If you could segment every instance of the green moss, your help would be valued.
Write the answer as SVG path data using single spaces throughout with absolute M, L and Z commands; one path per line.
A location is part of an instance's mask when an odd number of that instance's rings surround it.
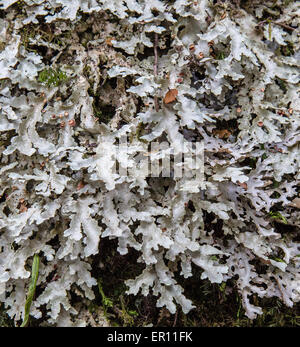
M 279 86 L 281 90 L 285 93 L 287 92 L 287 88 L 285 83 L 282 79 L 278 78 L 277 77 L 276 82 Z
M 65 81 L 66 81 L 67 77 L 66 73 L 60 70 L 59 69 L 55 70 L 51 68 L 48 68 L 41 71 L 38 76 L 38 81 L 48 86 L 48 87 L 55 86 L 57 87 L 58 86 Z
M 285 56 L 290 56 L 294 55 L 295 51 L 294 53 L 294 48 L 292 43 L 288 42 L 286 46 L 281 46 L 281 53 Z
M 104 293 L 102 285 L 102 280 L 100 279 L 98 279 L 98 289 L 102 299 L 102 302 L 105 313 L 107 309 L 108 308 L 113 306 L 113 301 L 107 297 Z
M 225 59 L 225 53 L 223 52 L 218 52 L 216 55 L 216 59 L 218 60 L 222 60 Z
M 121 309 L 121 313 L 120 318 L 121 318 L 123 322 L 123 326 L 128 327 L 133 327 L 135 322 L 134 317 L 138 316 L 138 313 L 134 310 L 130 310 L 127 305 L 127 303 L 124 298 L 123 296 L 120 296 Z
M 272 188 L 278 188 L 280 186 L 280 182 L 275 180 L 273 177 L 273 181 Z
M 30 38 L 34 38 L 35 34 L 35 30 L 32 29 L 34 28 L 29 28 L 28 26 L 24 26 L 20 31 L 22 45 L 24 46 L 25 50 L 31 51 L 31 49 L 29 47 L 30 42 Z
M 140 137 L 144 136 L 143 135 L 143 131 L 145 127 L 145 124 L 143 123 L 139 123 L 136 130 L 136 136 L 139 141 L 147 144 L 148 142 Z
M 258 158 L 252 157 L 250 158 L 249 159 L 249 166 L 254 169 L 256 168 L 256 166 Z
M 275 212 L 271 211 L 270 213 L 269 211 L 269 216 L 272 218 L 281 220 L 281 222 L 282 220 L 284 224 L 288 224 L 288 223 L 285 217 L 281 215 L 282 214 L 278 211 Z
M 83 69 L 83 75 L 88 79 L 90 78 L 91 72 L 91 67 L 89 65 L 85 65 Z M 91 81 L 89 79 L 89 83 L 92 85 L 92 83 L 90 83 Z M 88 91 L 91 92 L 92 92 L 92 88 L 91 90 Z

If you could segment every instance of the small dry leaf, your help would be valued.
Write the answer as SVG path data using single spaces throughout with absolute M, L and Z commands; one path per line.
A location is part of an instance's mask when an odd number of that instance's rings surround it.
M 105 42 L 108 46 L 112 46 L 112 40 L 114 40 L 114 38 L 112 37 L 110 37 L 106 39 Z
M 176 89 L 170 89 L 166 94 L 164 98 L 164 103 L 167 104 L 174 102 L 176 99 L 178 94 L 178 90 Z
M 19 212 L 22 213 L 27 212 L 28 209 L 26 205 L 28 204 L 26 202 L 23 198 L 19 200 L 20 204 L 19 207 Z
M 256 124 L 260 127 L 261 127 L 265 124 L 261 121 L 260 121 Z
M 80 181 L 77 186 L 76 188 L 77 190 L 81 190 L 85 185 L 83 181 Z
M 271 180 L 266 180 L 262 187 L 266 187 L 274 183 L 273 182 L 272 180 Z
M 21 204 L 19 209 L 20 213 L 28 212 L 27 211 L 28 209 L 25 204 Z
M 237 184 L 243 188 L 243 189 L 247 190 L 248 188 L 247 183 L 243 182 L 242 184 L 241 182 L 237 181 Z
M 231 134 L 232 133 L 228 130 L 227 129 L 217 130 L 214 129 L 213 132 L 213 134 L 218 136 L 220 139 L 224 139 L 222 138 L 227 139 Z

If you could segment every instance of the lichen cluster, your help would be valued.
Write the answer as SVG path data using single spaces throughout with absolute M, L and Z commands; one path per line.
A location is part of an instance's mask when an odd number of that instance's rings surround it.
M 219 284 L 235 279 L 247 317 L 253 319 L 263 311 L 254 303 L 253 297 L 277 297 L 290 307 L 300 301 L 299 245 L 300 205 L 299 184 L 300 180 L 299 21 L 299 2 L 284 0 L 273 1 L 145 0 L 0 0 L 0 298 L 10 316 L 17 322 L 24 318 L 24 310 L 33 256 L 39 253 L 40 263 L 36 295 L 30 314 L 36 318 L 44 318 L 44 325 L 66 326 L 87 324 L 71 303 L 72 292 L 93 301 L 98 280 L 92 276 L 92 261 L 98 255 L 101 238 L 118 239 L 118 253 L 125 255 L 131 247 L 139 253 L 143 270 L 138 277 L 127 280 L 128 294 L 146 295 L 150 292 L 157 296 L 157 307 L 166 307 L 172 314 L 181 307 L 185 314 L 194 308 L 194 304 L 185 294 L 179 279 L 192 277 L 195 267 L 202 270 L 201 278 Z M 191 142 L 204 141 L 204 181 L 187 181 L 185 177 L 148 177 L 144 167 L 135 166 L 134 155 L 147 155 L 150 143 L 166 141 L 179 153 L 183 140 Z M 130 138 L 129 153 L 117 156 L 114 150 L 123 136 Z M 125 177 L 112 170 L 117 161 L 120 167 L 129 167 L 132 175 Z

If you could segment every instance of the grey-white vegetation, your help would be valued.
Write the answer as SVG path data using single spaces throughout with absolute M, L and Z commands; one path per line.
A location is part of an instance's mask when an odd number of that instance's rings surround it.
M 251 320 L 263 312 L 250 297 L 279 297 L 288 307 L 300 301 L 299 251 L 300 199 L 299 193 L 300 131 L 299 64 L 299 2 L 279 0 L 280 12 L 265 20 L 266 11 L 272 11 L 272 1 L 142 0 L 0 0 L 0 146 L 0 300 L 5 303 L 9 315 L 17 321 L 22 319 L 33 256 L 39 253 L 41 260 L 37 286 L 41 288 L 32 304 L 31 315 L 37 318 L 42 316 L 41 308 L 47 311 L 46 326 L 86 325 L 70 302 L 70 295 L 76 284 L 77 294 L 93 301 L 97 281 L 91 274 L 91 260 L 98 254 L 101 238 L 118 239 L 118 253 L 125 255 L 131 247 L 140 253 L 138 261 L 145 265 L 140 275 L 127 281 L 128 293 L 133 295 L 153 293 L 157 298 L 157 305 L 175 313 L 178 304 L 185 314 L 195 307 L 174 275 L 174 269 L 185 279 L 192 277 L 194 266 L 202 269 L 202 278 L 217 284 L 235 278 L 246 314 Z M 205 142 L 204 180 L 190 184 L 185 178 L 149 178 L 143 167 L 136 166 L 133 157 L 138 154 L 147 155 L 145 144 L 165 140 L 180 153 L 180 142 L 184 140 Z M 114 149 L 122 135 L 129 138 L 129 153 L 115 157 Z M 131 176 L 121 176 L 113 170 L 116 160 L 119 166 L 131 168 Z M 163 102 L 169 90 L 176 91 L 173 102 Z M 45 280 L 55 269 L 57 276 L 52 282 Z M 285 233 L 280 231 L 280 223 L 290 226 Z M 209 214 L 212 221 L 209 229 L 204 219 Z

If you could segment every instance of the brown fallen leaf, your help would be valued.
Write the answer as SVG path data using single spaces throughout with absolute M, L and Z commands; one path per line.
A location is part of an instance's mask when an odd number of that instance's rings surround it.
M 242 184 L 240 181 L 236 181 L 238 182 L 236 183 L 244 189 L 247 190 L 248 188 L 247 183 L 243 182 Z
M 26 205 L 27 205 L 27 203 L 22 197 L 19 201 L 20 203 L 18 209 L 19 207 L 19 212 L 22 213 L 27 212 L 28 209 Z
M 105 43 L 109 46 L 111 47 L 112 45 L 112 40 L 114 40 L 114 38 L 112 37 L 108 37 L 107 39 L 106 37 Z
M 263 186 L 260 187 L 266 187 L 274 183 L 273 182 L 272 180 L 266 180 Z
M 76 188 L 77 190 L 81 190 L 85 185 L 86 184 L 82 181 L 80 181 L 77 186 Z
M 227 139 L 231 134 L 231 132 L 230 131 L 226 129 L 218 130 L 214 129 L 213 132 L 213 134 L 218 136 L 220 139 L 224 139 L 222 138 Z
M 178 94 L 178 90 L 176 89 L 170 89 L 166 94 L 164 98 L 164 103 L 167 104 L 174 102 L 176 99 Z
M 27 212 L 28 208 L 24 205 L 22 204 L 19 209 L 20 213 L 22 213 Z

